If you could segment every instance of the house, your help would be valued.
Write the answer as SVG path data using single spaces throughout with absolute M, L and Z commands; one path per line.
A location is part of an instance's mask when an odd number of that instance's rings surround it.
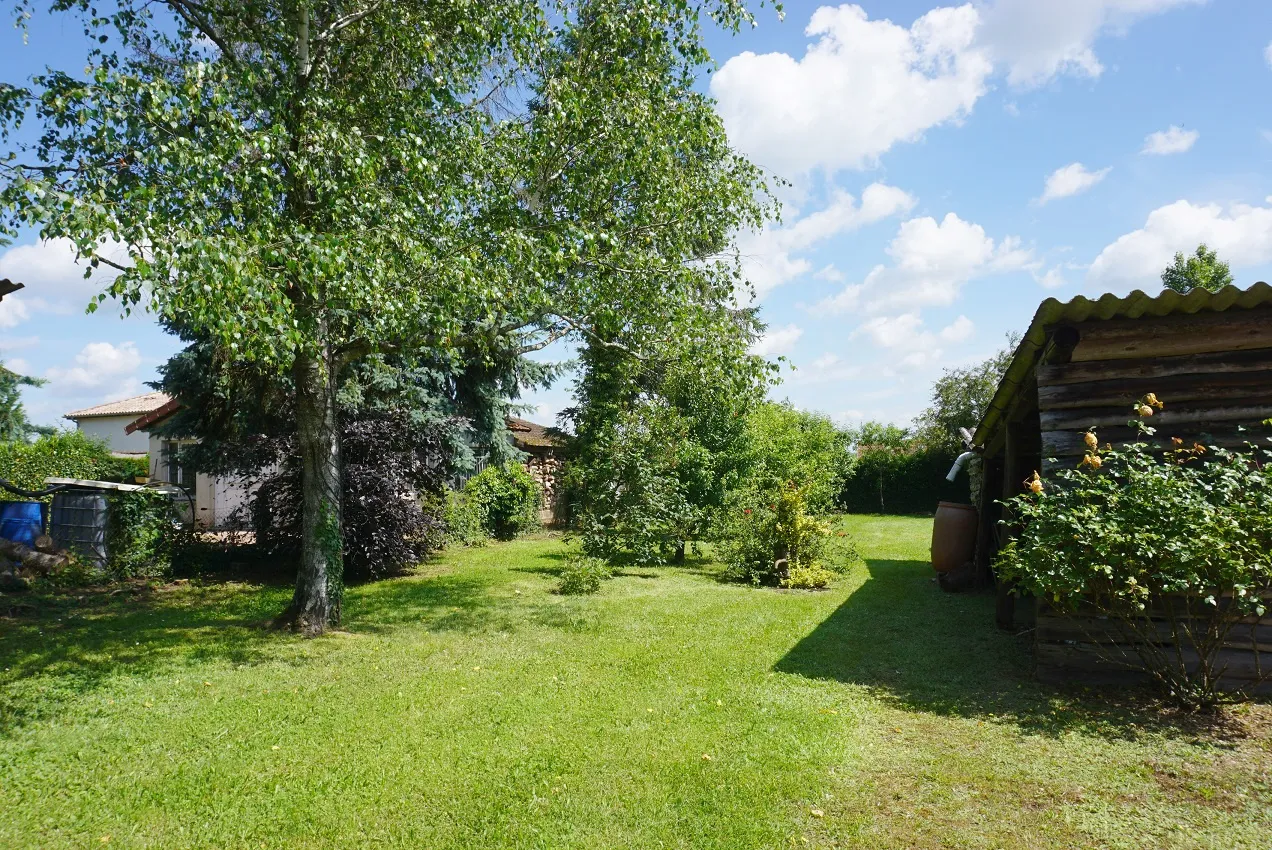
M 149 414 L 171 403 L 170 396 L 161 392 L 153 392 L 67 413 L 63 417 L 75 422 L 78 431 L 92 438 L 103 441 L 115 456 L 136 458 L 143 457 L 150 451 L 150 444 L 145 432 L 128 431 L 128 426 L 140 416 Z
M 1262 282 L 1244 290 L 1231 286 L 1216 292 L 1104 295 L 1098 299 L 1048 300 L 1040 305 L 971 441 L 984 459 L 975 565 L 983 577 L 1006 538 L 997 501 L 1017 495 L 1035 469 L 1045 477 L 1057 468 L 1076 466 L 1085 452 L 1084 434 L 1094 427 L 1101 442 L 1119 443 L 1140 437 L 1128 424 L 1132 403 L 1152 392 L 1167 405 L 1154 416 L 1155 440 L 1165 447 L 1173 437 L 1227 447 L 1243 447 L 1251 437 L 1247 431 L 1272 416 L 1272 287 Z M 1039 677 L 1054 680 L 1089 677 L 1088 657 L 1073 637 L 1075 629 L 1031 602 L 1024 605 L 1000 584 L 997 620 L 1004 629 L 1033 624 Z

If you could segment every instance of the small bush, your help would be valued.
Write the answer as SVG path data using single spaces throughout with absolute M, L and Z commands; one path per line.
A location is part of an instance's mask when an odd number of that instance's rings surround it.
M 445 495 L 445 520 L 447 528 L 447 539 L 451 542 L 466 546 L 483 546 L 489 538 L 484 525 L 482 512 L 474 500 L 466 492 L 451 490 Z
M 117 579 L 164 576 L 170 568 L 174 528 L 172 504 L 168 494 L 148 490 L 137 492 L 122 492 L 109 496 L 110 508 L 107 542 L 108 559 L 107 570 L 110 576 Z
M 760 585 L 791 587 L 825 587 L 834 572 L 844 570 L 857 555 L 848 537 L 832 533 L 829 525 L 808 513 L 803 491 L 789 483 L 777 493 L 756 492 L 749 495 L 733 513 L 721 549 L 728 579 Z
M 818 564 L 798 565 L 789 569 L 787 577 L 780 583 L 782 587 L 790 589 L 823 589 L 828 586 L 836 574 L 832 571 Z
M 463 492 L 464 497 L 470 500 L 482 518 L 482 526 L 490 536 L 503 540 L 512 539 L 539 526 L 538 512 L 541 498 L 539 486 L 520 463 L 489 466 L 466 483 Z
M 557 592 L 564 595 L 579 595 L 596 593 L 600 588 L 603 581 L 612 578 L 612 570 L 603 559 L 583 556 L 570 559 L 561 574 Z

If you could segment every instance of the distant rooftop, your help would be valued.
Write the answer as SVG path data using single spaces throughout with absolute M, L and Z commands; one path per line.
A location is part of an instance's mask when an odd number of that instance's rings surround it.
M 149 413 L 169 403 L 171 399 L 166 393 L 158 392 L 153 392 L 67 413 L 64 418 L 75 420 L 100 417 L 132 415 L 133 416 Z
M 506 425 L 511 433 L 514 444 L 520 448 L 529 447 L 559 447 L 562 442 L 551 433 L 549 427 L 516 417 L 509 416 L 506 420 Z

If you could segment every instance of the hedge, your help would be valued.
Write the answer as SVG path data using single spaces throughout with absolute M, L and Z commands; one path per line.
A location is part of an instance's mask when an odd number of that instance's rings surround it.
M 846 475 L 837 502 L 839 509 L 851 513 L 934 514 L 938 501 L 970 502 L 967 473 L 962 473 L 954 483 L 946 482 L 946 477 L 957 455 L 952 451 L 935 449 L 903 450 L 881 448 L 865 450 L 859 454 Z
M 76 478 L 131 483 L 134 475 L 146 475 L 149 465 L 145 458 L 114 458 L 104 443 L 92 440 L 79 431 L 66 431 L 43 436 L 33 443 L 14 441 L 0 443 L 0 478 L 7 480 L 16 487 L 29 490 L 43 489 L 46 477 Z

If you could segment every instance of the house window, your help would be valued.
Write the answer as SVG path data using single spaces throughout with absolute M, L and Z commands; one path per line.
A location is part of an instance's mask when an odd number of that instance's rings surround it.
M 195 481 L 195 474 L 182 459 L 182 444 L 176 441 L 166 441 L 163 445 L 163 462 L 165 466 L 165 478 L 168 483 L 177 485 L 187 489 L 193 488 Z

